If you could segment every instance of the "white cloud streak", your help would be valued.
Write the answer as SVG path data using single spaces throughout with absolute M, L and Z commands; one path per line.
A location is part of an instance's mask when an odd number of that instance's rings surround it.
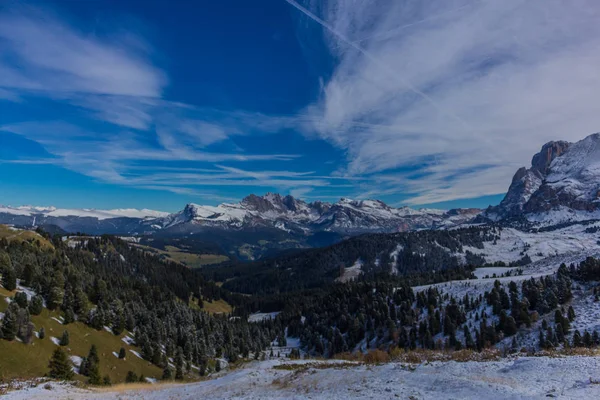
M 372 194 L 409 193 L 408 204 L 421 204 L 504 193 L 516 168 L 529 163 L 530 158 L 546 141 L 560 139 L 577 140 L 600 129 L 600 119 L 595 98 L 600 89 L 600 76 L 596 67 L 600 61 L 600 27 L 597 23 L 600 7 L 595 1 L 572 2 L 563 0 L 444 1 L 338 1 L 302 3 L 286 0 L 321 27 L 336 64 L 330 78 L 325 81 L 321 98 L 306 110 L 319 136 L 346 151 L 348 156 L 347 174 L 373 177 Z M 395 180 L 382 179 L 382 174 L 395 173 Z M 416 169 L 423 177 L 411 179 Z

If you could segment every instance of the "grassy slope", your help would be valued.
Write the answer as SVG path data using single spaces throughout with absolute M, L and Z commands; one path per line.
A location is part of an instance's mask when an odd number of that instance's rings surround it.
M 221 299 L 221 300 L 211 302 L 205 301 L 203 303 L 203 309 L 208 312 L 211 313 L 229 313 L 233 310 L 230 304 L 225 301 Z
M 78 322 L 64 326 L 50 317 L 58 317 L 58 313 L 44 309 L 40 316 L 35 316 L 31 318 L 38 331 L 43 326 L 46 332 L 46 337 L 42 340 L 35 338 L 32 343 L 28 345 L 15 341 L 0 340 L 0 379 L 39 377 L 48 372 L 47 365 L 51 355 L 56 346 L 51 340 L 51 336 L 59 338 L 64 330 L 68 330 L 70 335 L 70 344 L 65 348 L 69 354 L 83 357 L 87 355 L 92 344 L 97 345 L 100 358 L 100 371 L 102 376 L 109 375 L 113 383 L 124 382 L 126 374 L 130 369 L 138 375 L 143 374 L 147 377 L 160 378 L 163 372 L 157 367 L 146 361 L 139 358 L 128 350 L 132 349 L 140 352 L 136 347 L 128 345 L 120 339 L 126 335 L 116 336 L 106 331 L 98 331 Z M 0 287 L 0 311 L 4 311 L 8 305 L 5 298 L 9 293 L 4 289 Z M 127 358 L 121 361 L 111 353 L 114 352 L 118 353 L 122 346 L 127 350 Z M 85 376 L 75 375 L 78 380 L 86 380 Z
M 41 248 L 53 248 L 53 245 L 47 240 L 37 233 L 33 231 L 25 230 L 18 230 L 12 229 L 5 225 L 0 225 L 0 238 L 6 238 L 9 242 L 14 240 L 23 241 L 39 241 Z
M 229 260 L 227 256 L 215 254 L 199 254 L 191 253 L 173 246 L 166 246 L 166 250 L 163 250 L 143 245 L 136 244 L 135 246 L 153 253 L 163 256 L 168 260 L 173 261 L 191 268 L 199 268 L 206 265 L 217 264 Z
M 205 301 L 203 302 L 203 306 L 201 309 L 198 305 L 198 298 L 190 297 L 188 304 L 192 308 L 198 310 L 203 310 L 211 314 L 230 313 L 233 311 L 233 307 L 229 303 L 222 299 L 215 301 L 211 302 Z

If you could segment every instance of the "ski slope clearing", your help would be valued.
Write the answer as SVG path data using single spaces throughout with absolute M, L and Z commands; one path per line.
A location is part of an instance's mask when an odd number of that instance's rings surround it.
M 372 366 L 343 363 L 320 365 L 316 362 L 283 369 L 272 368 L 282 364 L 276 361 L 254 362 L 243 368 L 209 381 L 182 385 L 150 386 L 146 389 L 96 392 L 52 383 L 52 390 L 44 389 L 43 385 L 7 394 L 6 399 L 55 399 L 60 398 L 81 399 L 195 399 L 199 398 L 222 399 L 348 399 L 392 399 L 396 398 L 427 399 L 540 399 L 551 397 L 566 399 L 600 399 L 600 384 L 596 383 L 600 377 L 600 358 L 574 356 L 563 358 L 533 357 L 483 362 L 436 362 L 418 365 L 394 363 Z
M 505 228 L 500 231 L 500 239 L 494 242 L 484 242 L 484 250 L 464 245 L 464 250 L 483 256 L 487 262 L 501 261 L 506 263 L 518 261 L 527 253 L 534 262 L 547 257 L 596 249 L 600 250 L 598 234 L 590 232 L 588 228 L 600 226 L 600 222 L 588 225 L 574 225 L 560 229 L 544 232 L 525 232 L 512 228 Z
M 452 281 L 413 287 L 414 292 L 424 291 L 431 287 L 436 287 L 444 292 L 458 298 L 462 297 L 466 294 L 479 296 L 478 295 L 490 290 L 496 280 L 506 284 L 512 281 L 517 282 L 532 278 L 537 278 L 555 273 L 563 262 L 568 266 L 572 263 L 577 264 L 589 257 L 600 257 L 600 249 L 592 249 L 575 253 L 570 253 L 544 258 L 522 267 L 516 268 L 523 271 L 521 275 L 509 276 L 493 278 L 493 273 L 504 272 L 510 268 L 502 268 L 490 267 L 476 269 L 475 276 L 484 276 L 484 278 L 476 279 Z M 486 274 L 491 277 L 485 278 Z

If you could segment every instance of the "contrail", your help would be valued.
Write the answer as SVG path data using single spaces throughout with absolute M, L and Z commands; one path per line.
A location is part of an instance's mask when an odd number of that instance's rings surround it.
M 457 115 L 446 110 L 429 96 L 404 79 L 396 75 L 393 70 L 379 60 L 358 44 L 353 42 L 350 40 L 328 23 L 314 14 L 310 11 L 293 0 L 284 0 L 288 3 L 335 35 L 339 40 L 363 54 L 369 60 L 387 73 L 411 91 L 421 97 L 433 106 L 438 111 L 454 119 L 471 131 L 473 131 L 465 121 Z
M 454 9 L 443 12 L 437 15 L 414 22 L 404 25 L 393 28 L 385 32 L 376 33 L 372 35 L 364 37 L 361 39 L 356 40 L 352 43 L 360 43 L 366 40 L 376 38 L 382 37 L 389 38 L 396 34 L 398 31 L 427 22 L 439 19 L 444 17 L 450 14 L 453 14 L 466 8 L 472 5 L 473 3 L 470 3 Z M 481 3 L 484 0 L 481 0 L 474 3 Z

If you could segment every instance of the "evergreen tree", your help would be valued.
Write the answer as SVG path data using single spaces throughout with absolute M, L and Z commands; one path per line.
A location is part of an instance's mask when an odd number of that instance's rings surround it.
M 136 374 L 132 371 L 128 371 L 125 382 L 127 383 L 131 383 L 138 382 L 138 378 Z
M 119 353 L 119 359 L 125 359 L 126 357 L 126 352 L 125 348 L 121 347 Z
M 17 286 L 17 280 L 16 282 L 17 277 L 14 269 L 11 265 L 7 265 L 2 272 L 2 285 L 6 290 L 11 291 L 15 290 Z
M 43 299 L 40 295 L 37 295 L 33 296 L 29 305 L 29 310 L 30 314 L 35 316 L 40 315 L 43 309 Z
M 570 322 L 573 322 L 576 316 L 574 310 L 572 306 L 569 306 L 568 311 L 568 318 Z
M 90 349 L 88 355 L 86 359 L 87 363 L 86 367 L 87 371 L 86 371 L 89 378 L 89 383 L 93 385 L 98 385 L 102 384 L 100 373 L 100 361 L 97 349 L 97 347 L 93 344 Z
M 10 341 L 14 340 L 17 334 L 19 325 L 18 322 L 19 306 L 15 303 L 11 303 L 5 313 L 4 317 L 2 321 L 2 334 L 4 339 Z
M 70 341 L 69 332 L 66 330 L 64 330 L 59 343 L 61 347 L 62 346 L 68 346 Z
M 73 374 L 72 364 L 66 353 L 62 349 L 61 347 L 57 347 L 54 351 L 50 360 L 49 365 L 50 369 L 49 376 L 55 379 L 66 380 L 70 380 L 73 378 L 74 372 Z
M 162 379 L 165 380 L 171 380 L 172 378 L 172 372 L 169 366 L 168 365 L 164 367 L 163 372 Z
M 547 345 L 546 342 L 543 330 L 541 328 L 539 331 L 539 348 L 542 349 L 546 348 Z
M 38 337 L 40 340 L 45 338 L 45 331 L 44 327 L 41 327 L 38 333 Z
M 20 308 L 27 308 L 28 304 L 28 301 L 26 293 L 22 292 L 17 292 L 14 297 L 14 301 L 18 304 Z

